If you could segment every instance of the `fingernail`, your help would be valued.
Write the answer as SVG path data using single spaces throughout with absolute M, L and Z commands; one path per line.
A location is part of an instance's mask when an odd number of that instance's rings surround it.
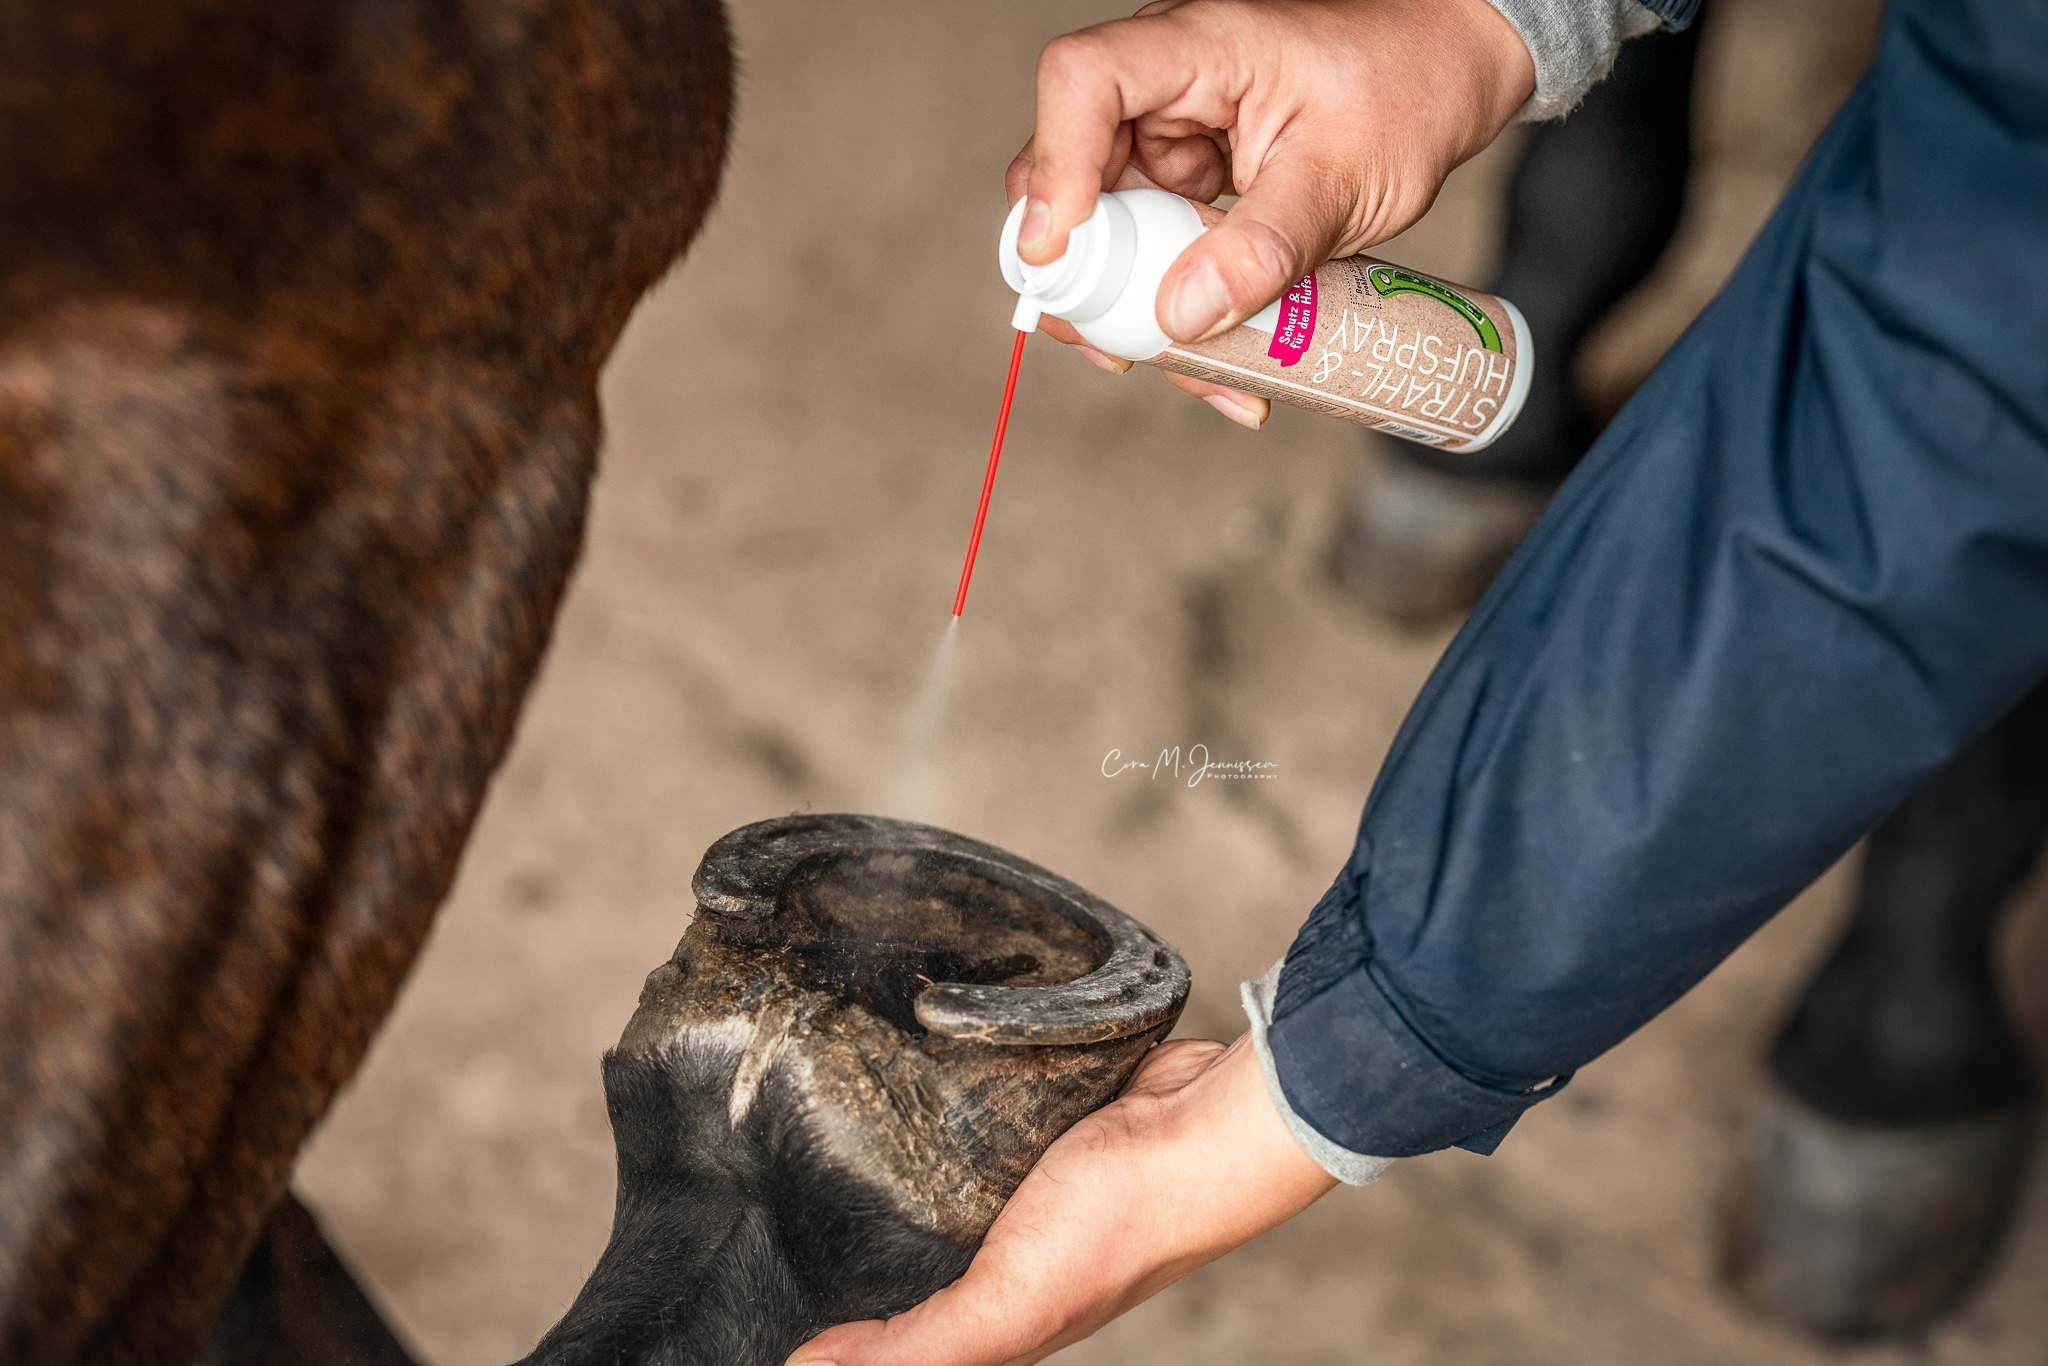
M 1219 334 L 1232 324 L 1231 303 L 1223 279 L 1211 264 L 1203 262 L 1182 277 L 1166 301 L 1163 313 L 1167 331 L 1176 338 L 1186 342 L 1199 342 Z
M 1126 373 L 1131 367 L 1132 363 L 1114 358 L 1091 347 L 1076 344 L 1075 349 L 1092 364 L 1109 373 L 1120 375 Z
M 1043 250 L 1047 244 L 1045 240 L 1050 230 L 1050 209 L 1048 203 L 1034 198 L 1028 200 L 1025 214 L 1020 224 L 1019 241 L 1020 250 L 1037 252 Z M 791 1366 L 805 1366 L 801 1362 Z M 830 1366 L 829 1362 L 820 1366 Z
M 1225 417 L 1242 426 L 1255 431 L 1262 427 L 1264 419 L 1253 409 L 1225 395 L 1206 395 L 1204 401 Z

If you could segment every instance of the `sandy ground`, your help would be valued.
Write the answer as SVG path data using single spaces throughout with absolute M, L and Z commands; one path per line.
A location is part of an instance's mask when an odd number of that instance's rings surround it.
M 794 809 L 888 809 L 902 787 L 904 718 L 943 625 L 1006 346 L 1004 297 L 991 265 L 1001 169 L 1025 129 L 1031 56 L 1047 36 L 1106 15 L 1092 4 L 840 6 L 751 0 L 735 13 L 745 68 L 742 120 L 721 210 L 688 262 L 640 310 L 605 379 L 610 434 L 589 546 L 547 667 L 426 956 L 375 1052 L 302 1163 L 302 1186 L 425 1359 L 441 1366 L 515 1358 L 567 1304 L 606 1237 L 613 1180 L 596 1064 L 691 913 L 687 879 L 706 844 L 734 825 Z M 1184 1033 L 1236 1034 L 1235 983 L 1275 958 L 1348 850 L 1357 813 L 1395 725 L 1449 636 L 1401 637 L 1376 625 L 1325 585 L 1320 560 L 1362 441 L 1343 424 L 1288 412 L 1254 435 L 1138 375 L 1115 381 L 1041 342 L 1033 346 L 959 658 L 958 693 L 919 814 L 1010 847 L 1094 888 L 1177 942 L 1197 972 Z M 1452 1153 L 1402 1164 L 1375 1189 L 1337 1194 L 1296 1223 L 1161 1296 L 1061 1361 L 1466 1366 L 1613 1363 L 2041 1363 L 2048 1329 L 2048 1180 L 2036 1181 L 2015 1245 L 1989 1288 L 1929 1341 L 1829 1355 L 1747 1317 L 1712 1285 L 1710 1232 L 1757 1076 L 1757 1047 L 1835 914 L 1838 873 L 1674 1009 L 1529 1117 L 1493 1159 Z M 1724 275 L 1868 51 L 1869 6 L 1845 3 L 1790 15 L 1761 0 L 1727 0 L 1707 57 L 1701 187 L 1676 258 L 1588 359 L 1589 383 L 1623 391 Z M 1384 254 L 1456 278 L 1485 278 L 1502 148 L 1460 172 L 1429 219 Z M 1251 787 L 1102 777 L 1103 754 L 1202 743 L 1222 756 L 1277 762 L 1279 780 Z M 2048 931 L 2033 907 L 2013 951 L 2039 968 Z

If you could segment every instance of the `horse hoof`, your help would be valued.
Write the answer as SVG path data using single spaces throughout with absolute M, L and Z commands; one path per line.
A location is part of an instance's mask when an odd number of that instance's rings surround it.
M 1405 630 L 1426 630 L 1471 608 L 1540 513 L 1553 487 L 1551 483 L 1480 474 L 1448 473 L 1424 464 L 1387 442 L 1376 442 L 1368 464 L 1344 496 L 1345 507 L 1328 563 L 1331 577 L 1340 590 L 1373 614 Z
M 1722 1273 L 1736 1294 L 1755 1309 L 1819 1336 L 1840 1339 L 1904 1333 L 1924 1327 L 1955 1306 L 1981 1277 L 2007 1228 L 2033 1137 L 2030 1108 L 2018 1107 L 1920 1124 L 1882 1125 L 1836 1119 L 1774 1086 L 1768 1090 L 1753 1122 L 1751 1147 L 1725 1230 Z

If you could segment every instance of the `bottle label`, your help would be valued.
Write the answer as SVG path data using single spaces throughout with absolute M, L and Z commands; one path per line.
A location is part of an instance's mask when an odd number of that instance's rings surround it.
M 1303 276 L 1279 301 L 1275 327 L 1267 351 L 1268 357 L 1277 361 L 1282 368 L 1293 367 L 1303 358 L 1314 337 L 1317 306 L 1317 287 L 1315 274 Z
M 1328 263 L 1300 281 L 1275 305 L 1221 337 L 1196 345 L 1170 347 L 1152 361 L 1160 367 L 1388 431 L 1402 438 L 1448 449 L 1463 448 L 1490 436 L 1513 391 L 1523 341 L 1501 299 L 1360 255 Z

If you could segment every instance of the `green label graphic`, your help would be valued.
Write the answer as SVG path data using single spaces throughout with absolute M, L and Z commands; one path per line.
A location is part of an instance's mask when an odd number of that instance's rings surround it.
M 1400 293 L 1419 293 L 1443 303 L 1468 321 L 1476 330 L 1483 350 L 1499 352 L 1503 349 L 1499 333 L 1491 319 L 1471 301 L 1436 280 L 1392 266 L 1376 265 L 1367 270 L 1368 278 L 1375 291 L 1382 297 Z

